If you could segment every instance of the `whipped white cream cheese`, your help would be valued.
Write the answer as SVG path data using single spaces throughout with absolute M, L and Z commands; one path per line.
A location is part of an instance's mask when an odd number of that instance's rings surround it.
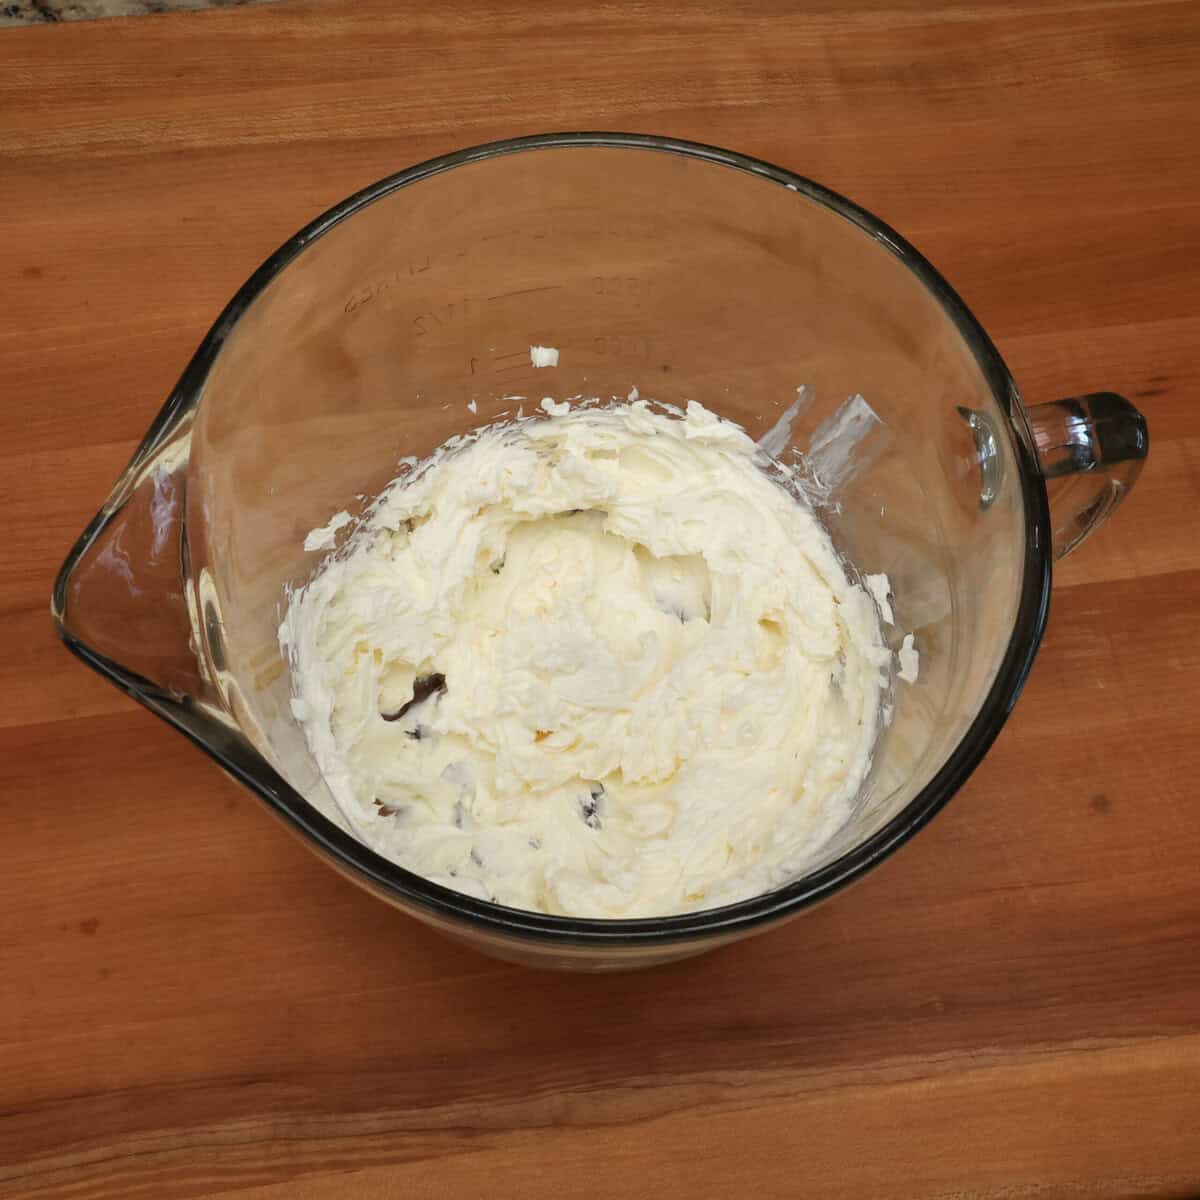
M 458 439 L 393 482 L 351 536 L 290 599 L 279 633 L 291 667 L 296 717 L 337 804 L 360 839 L 394 861 L 451 888 L 517 908 L 589 917 L 647 917 L 715 906 L 767 891 L 801 872 L 849 816 L 870 764 L 890 662 L 873 598 L 851 579 L 811 509 L 787 489 L 785 476 L 741 429 L 692 402 L 681 415 L 637 401 L 606 408 L 543 403 L 541 414 Z
M 919 653 L 914 646 L 914 636 L 910 633 L 905 635 L 901 646 L 897 653 L 899 668 L 896 676 L 906 683 L 911 684 L 917 681 L 919 670 Z

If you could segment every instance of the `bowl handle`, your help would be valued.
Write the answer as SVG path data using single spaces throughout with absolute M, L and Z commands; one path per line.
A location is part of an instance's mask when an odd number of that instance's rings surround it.
M 1075 550 L 1112 512 L 1134 485 L 1147 456 L 1149 441 L 1145 417 L 1131 402 L 1116 393 L 1102 392 L 1031 406 L 1027 412 L 1050 501 L 1053 551 L 1056 560 Z

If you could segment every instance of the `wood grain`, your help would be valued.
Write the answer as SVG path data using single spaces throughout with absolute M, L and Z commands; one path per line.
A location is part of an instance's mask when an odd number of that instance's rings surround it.
M 925 1 L 619 5 L 603 0 L 460 0 L 429 6 L 283 2 L 279 6 L 0 32 L 0 523 L 0 782 L 7 818 L 0 896 L 0 1197 L 293 1198 L 435 1196 L 1190 1196 L 1200 1192 L 1200 759 L 1195 713 L 1200 702 L 1200 438 L 1191 424 L 1200 387 L 1200 3 L 1081 0 L 929 6 Z M 1109 527 L 1059 569 L 1049 636 L 1022 700 L 986 763 L 942 817 L 863 885 L 782 931 L 694 962 L 627 978 L 556 978 L 494 963 L 453 946 L 357 892 L 319 864 L 183 741 L 74 662 L 54 642 L 46 609 L 52 575 L 220 306 L 258 261 L 317 211 L 373 179 L 433 153 L 498 136 L 569 126 L 662 132 L 724 144 L 783 163 L 853 196 L 907 233 L 955 283 L 995 337 L 1030 401 L 1103 388 L 1125 391 L 1147 411 L 1154 450 L 1137 492 Z

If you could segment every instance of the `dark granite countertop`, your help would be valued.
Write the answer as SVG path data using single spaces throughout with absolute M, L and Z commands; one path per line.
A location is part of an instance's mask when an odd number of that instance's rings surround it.
M 0 27 L 154 14 L 175 11 L 237 6 L 248 3 L 264 2 L 261 0 L 0 0 Z

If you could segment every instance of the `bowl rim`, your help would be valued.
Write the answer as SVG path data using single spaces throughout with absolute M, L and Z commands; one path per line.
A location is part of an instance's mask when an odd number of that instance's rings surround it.
M 821 184 L 760 159 L 698 142 L 658 135 L 611 132 L 556 132 L 493 141 L 434 157 L 372 183 L 322 213 L 279 247 L 247 279 L 209 329 L 106 502 L 74 544 L 56 578 L 51 607 L 58 633 L 69 649 L 99 673 L 175 727 L 260 798 L 338 868 L 382 897 L 414 906 L 430 917 L 524 942 L 575 948 L 649 947 L 706 939 L 720 940 L 765 926 L 821 901 L 863 875 L 914 836 L 951 798 L 982 760 L 1008 717 L 1032 666 L 1048 617 L 1051 576 L 1050 526 L 1046 491 L 1021 398 L 1002 358 L 976 318 L 938 271 L 904 238 L 871 213 Z M 193 698 L 171 693 L 88 646 L 66 627 L 67 586 L 74 567 L 120 508 L 132 480 L 198 407 L 210 369 L 237 323 L 270 282 L 309 245 L 360 210 L 402 188 L 463 165 L 517 153 L 580 148 L 625 149 L 673 154 L 731 168 L 774 182 L 848 220 L 904 264 L 932 294 L 969 349 L 999 406 L 1009 417 L 1010 441 L 1017 463 L 1025 517 L 1025 551 L 1017 615 L 998 671 L 966 734 L 924 788 L 877 832 L 827 865 L 773 891 L 721 907 L 662 917 L 615 919 L 554 916 L 481 901 L 438 885 L 386 859 L 326 818 L 265 761 L 243 736 Z

